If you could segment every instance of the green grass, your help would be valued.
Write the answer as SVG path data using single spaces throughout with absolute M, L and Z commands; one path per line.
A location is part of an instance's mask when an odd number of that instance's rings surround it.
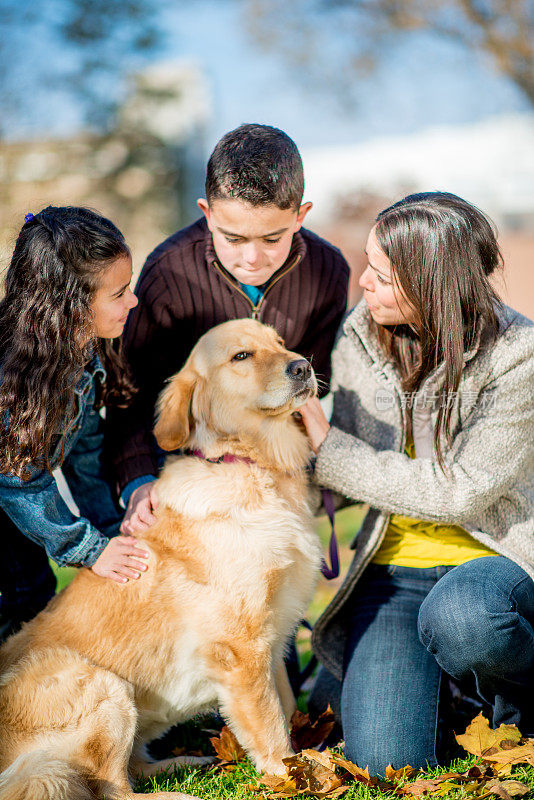
M 203 769 L 183 768 L 163 773 L 154 778 L 138 781 L 135 787 L 135 791 L 148 793 L 154 791 L 177 791 L 197 796 L 209 800 L 213 798 L 232 798 L 238 799 L 252 796 L 247 788 L 251 783 L 255 783 L 258 774 L 250 762 L 246 761 L 240 763 L 233 772 L 228 773 L 214 768 Z
M 250 762 L 246 760 L 238 764 L 234 771 L 228 773 L 217 767 L 211 767 L 202 769 L 182 768 L 161 773 L 156 777 L 136 782 L 135 791 L 140 792 L 173 791 L 191 794 L 206 800 L 218 800 L 222 798 L 238 800 L 260 796 L 249 789 L 250 785 L 255 784 L 259 775 Z M 377 798 L 392 798 L 396 796 L 390 791 L 367 787 L 363 783 L 354 782 L 343 797 L 349 800 L 377 800 Z M 467 758 L 454 760 L 450 764 L 417 774 L 417 778 L 434 778 L 446 772 L 453 771 L 462 773 L 468 770 L 477 760 L 473 755 Z M 534 768 L 530 767 L 516 766 L 513 770 L 511 777 L 524 783 L 530 787 L 530 792 L 524 796 L 524 800 L 532 800 L 534 796 Z M 462 787 L 448 792 L 445 796 L 455 800 L 477 797 Z
M 159 791 L 181 792 L 199 797 L 205 800 L 218 800 L 223 797 L 229 800 L 240 800 L 245 797 L 252 798 L 261 796 L 251 791 L 250 786 L 255 785 L 260 775 L 247 758 L 236 765 L 233 771 L 227 772 L 217 766 L 198 768 L 180 767 L 163 772 L 152 778 L 137 780 L 135 791 L 149 793 Z M 214 752 L 209 740 L 214 728 L 220 728 L 222 721 L 207 717 L 173 729 L 163 742 L 157 743 L 152 752 L 155 758 L 171 756 L 174 747 L 183 748 L 188 752 L 202 752 L 212 756 Z M 456 758 L 437 768 L 418 773 L 407 780 L 399 782 L 399 786 L 421 778 L 436 778 L 447 772 L 464 773 L 477 762 L 477 758 L 466 753 L 464 757 Z M 379 800 L 397 797 L 390 791 L 368 787 L 356 781 L 343 796 L 349 800 Z M 502 781 L 511 778 L 520 781 L 530 787 L 530 791 L 522 800 L 534 800 L 534 767 L 519 765 L 512 768 L 512 776 L 503 776 Z M 456 800 L 465 800 L 482 797 L 484 790 L 477 794 L 469 793 L 463 787 L 438 796 Z M 393 765 L 398 768 L 405 765 Z M 265 795 L 270 793 L 265 788 Z M 495 800 L 491 795 L 489 800 Z
M 255 784 L 259 775 L 250 761 L 246 760 L 239 763 L 233 771 L 227 773 L 218 767 L 174 769 L 153 778 L 138 781 L 134 789 L 139 792 L 176 791 L 198 796 L 204 800 L 237 800 L 258 796 L 248 788 L 251 784 Z M 352 552 L 349 546 L 359 528 L 366 509 L 362 506 L 355 506 L 336 512 L 336 529 L 340 553 L 341 577 L 332 581 L 321 580 L 309 610 L 308 619 L 314 623 L 337 591 L 352 559 Z M 221 722 L 209 717 L 174 729 L 167 737 L 153 745 L 152 752 L 156 758 L 171 757 L 173 749 L 184 746 L 188 752 L 198 750 L 212 756 L 213 752 L 206 729 L 220 726 Z M 354 783 L 343 797 L 349 800 L 371 800 L 394 797 L 391 792 L 384 792 L 377 788 L 369 788 L 361 783 Z M 443 766 L 423 773 L 419 777 L 434 778 L 445 772 L 454 771 L 462 773 L 475 763 L 475 757 L 454 760 Z M 534 767 L 518 766 L 513 769 L 512 777 L 528 785 L 532 791 L 523 800 L 534 800 Z M 309 633 L 301 627 L 296 641 L 302 665 L 310 656 Z M 75 568 L 59 568 L 52 564 L 58 580 L 58 592 L 67 585 L 76 573 Z M 325 552 L 330 538 L 330 526 L 326 517 L 318 520 L 318 530 Z M 462 788 L 451 792 L 446 796 L 457 800 L 467 798 L 466 790 Z M 299 700 L 299 708 L 305 712 L 305 700 Z M 393 765 L 398 768 L 405 765 Z
M 59 567 L 50 559 L 50 565 L 57 579 L 57 585 L 56 592 L 59 592 L 69 584 L 77 573 L 77 569 L 74 567 Z

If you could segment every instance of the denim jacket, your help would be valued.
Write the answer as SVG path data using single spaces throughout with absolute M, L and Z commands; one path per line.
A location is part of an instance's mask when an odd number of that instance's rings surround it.
M 0 506 L 8 515 L 21 532 L 45 549 L 49 557 L 60 565 L 76 565 L 91 566 L 97 560 L 112 536 L 118 534 L 121 516 L 113 497 L 110 486 L 105 479 L 102 457 L 103 420 L 95 406 L 95 380 L 105 381 L 106 373 L 98 356 L 94 356 L 74 388 L 75 416 L 69 425 L 65 435 L 61 436 L 50 461 L 52 468 L 59 466 L 61 450 L 63 454 L 62 470 L 81 515 L 77 517 L 70 511 L 60 494 L 55 479 L 48 470 L 35 467 L 30 469 L 30 479 L 25 481 L 11 474 L 0 474 Z

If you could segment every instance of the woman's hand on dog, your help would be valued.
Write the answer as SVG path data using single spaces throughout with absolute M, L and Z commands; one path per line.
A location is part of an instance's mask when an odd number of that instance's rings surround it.
M 140 560 L 148 558 L 149 554 L 137 540 L 130 536 L 117 536 L 112 538 L 91 569 L 98 575 L 115 581 L 119 583 L 126 583 L 129 578 L 138 579 L 141 573 L 147 570 L 147 564 Z
M 299 410 L 313 450 L 316 454 L 330 430 L 330 426 L 322 408 L 320 401 L 315 397 L 307 401 Z
M 158 500 L 155 488 L 155 481 L 150 481 L 137 488 L 131 495 L 120 529 L 121 533 L 125 535 L 135 535 L 143 532 L 153 524 L 156 520 L 154 512 L 158 505 Z

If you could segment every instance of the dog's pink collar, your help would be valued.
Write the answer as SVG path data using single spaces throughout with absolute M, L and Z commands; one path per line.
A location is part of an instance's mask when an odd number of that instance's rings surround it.
M 334 508 L 334 504 L 331 492 L 324 488 L 321 490 L 325 511 L 331 523 L 331 535 L 329 549 L 331 567 L 329 567 L 324 559 L 322 560 L 321 573 L 329 580 L 337 578 L 339 574 L 339 561 L 337 541 L 335 529 Z M 253 460 L 247 457 L 236 456 L 231 454 L 225 454 L 217 458 L 207 458 L 201 450 L 197 449 L 187 451 L 188 455 L 192 455 L 203 459 L 211 463 L 230 463 L 239 461 L 251 464 L 255 463 Z
M 255 463 L 252 459 L 227 453 L 217 458 L 207 458 L 201 450 L 198 449 L 188 450 L 188 454 L 201 458 L 211 463 L 231 463 L 240 461 L 246 463 L 251 464 Z

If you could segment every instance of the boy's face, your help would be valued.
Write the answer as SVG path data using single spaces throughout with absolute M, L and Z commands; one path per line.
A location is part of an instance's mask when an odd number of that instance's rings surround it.
M 254 286 L 262 285 L 283 265 L 289 254 L 293 236 L 300 228 L 304 219 L 312 204 L 307 202 L 298 209 L 281 209 L 274 205 L 253 206 L 238 199 L 221 199 L 214 201 L 210 207 L 205 199 L 198 199 L 198 205 L 205 216 L 212 235 L 215 251 L 223 267 L 241 283 Z

